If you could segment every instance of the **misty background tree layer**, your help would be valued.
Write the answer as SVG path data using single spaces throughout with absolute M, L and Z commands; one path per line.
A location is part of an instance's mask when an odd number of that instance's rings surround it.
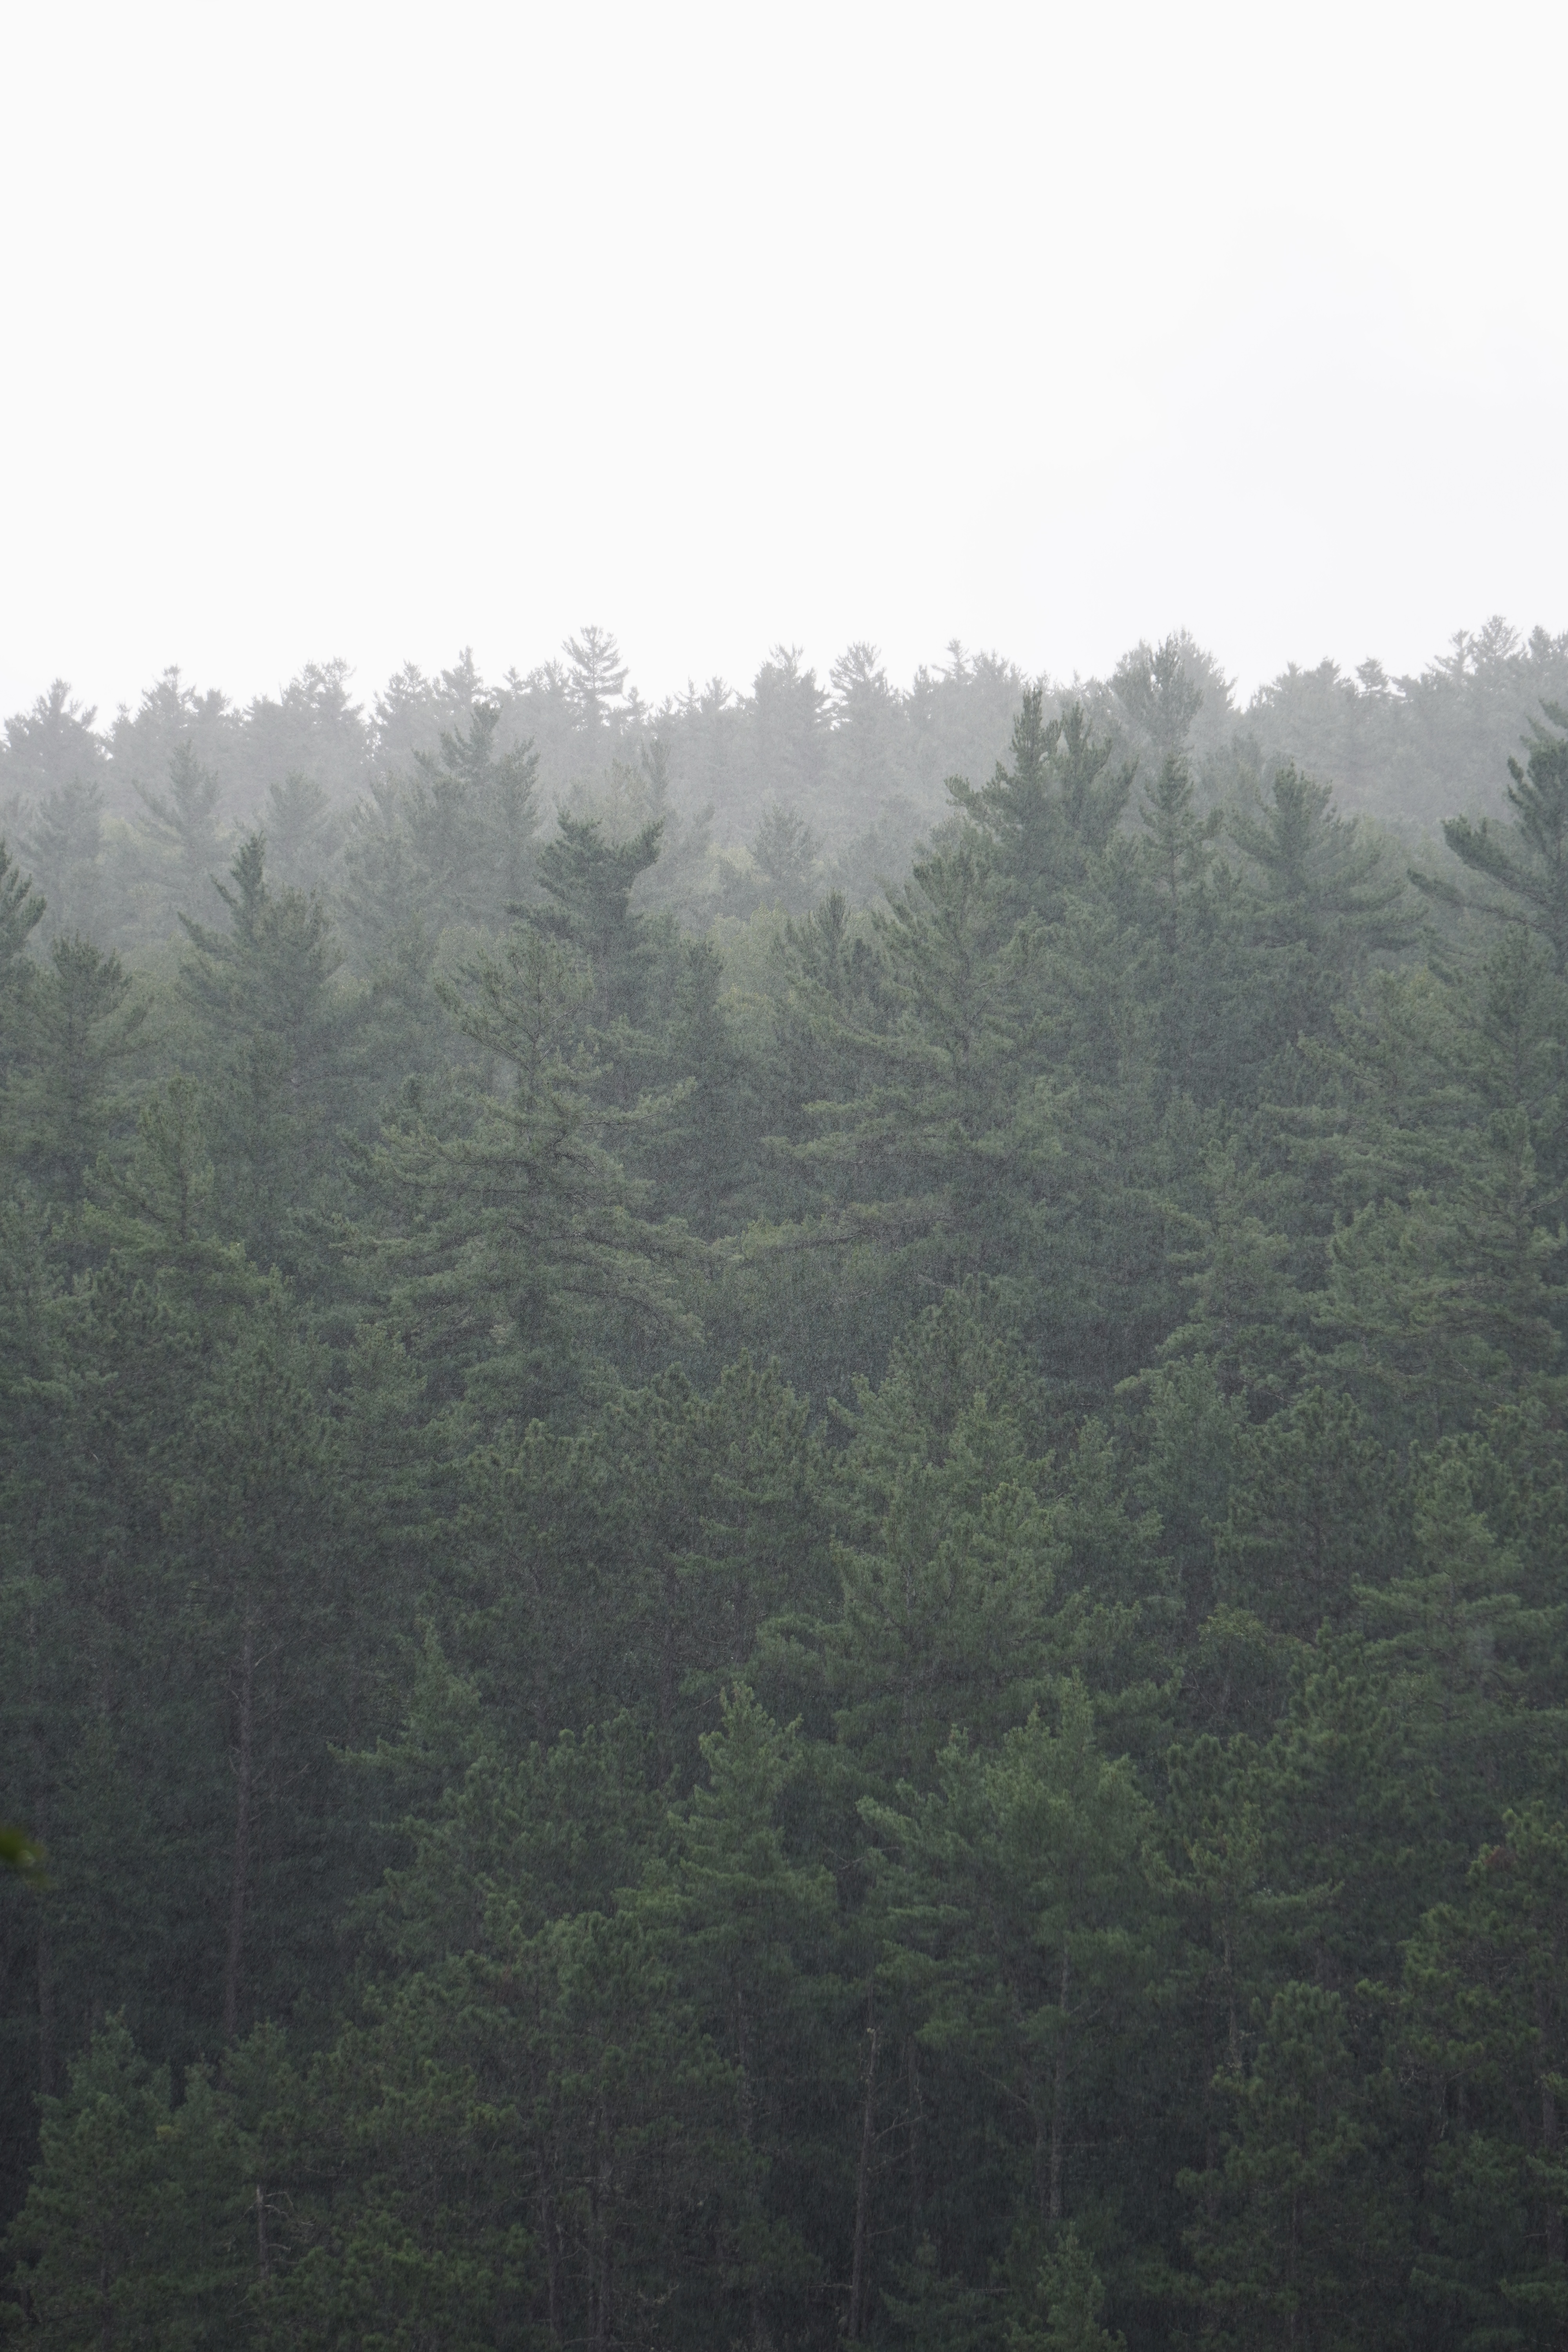
M 948 814 L 948 778 L 984 779 L 1005 753 L 1025 675 L 1005 657 L 950 645 L 944 664 L 896 688 L 870 644 L 850 646 L 821 680 L 793 646 L 776 646 L 745 693 L 715 677 L 654 709 L 638 695 L 613 635 L 590 625 L 542 666 L 486 683 L 467 653 L 432 678 L 408 665 L 364 704 L 342 661 L 310 666 L 278 693 L 241 707 L 169 671 L 107 723 L 62 680 L 5 724 L 0 751 L 0 823 L 48 904 L 47 932 L 76 928 L 124 952 L 177 929 L 177 914 L 215 912 L 210 878 L 249 829 L 266 828 L 272 879 L 342 896 L 345 935 L 357 943 L 373 913 L 365 887 L 403 845 L 421 872 L 456 856 L 470 864 L 439 918 L 494 910 L 493 843 L 466 834 L 443 744 L 470 738 L 499 768 L 533 755 L 531 812 L 546 823 L 563 806 L 618 838 L 661 820 L 661 856 L 639 892 L 639 904 L 671 907 L 690 928 L 771 905 L 797 914 L 835 887 L 859 907 L 907 876 L 918 845 Z M 1045 686 L 1053 711 L 1080 703 L 1096 732 L 1149 769 L 1180 740 L 1201 807 L 1258 789 L 1287 758 L 1333 787 L 1340 813 L 1370 817 L 1417 848 L 1457 807 L 1500 814 L 1508 758 L 1542 700 L 1568 699 L 1568 636 L 1519 633 L 1499 617 L 1454 641 L 1420 676 L 1391 678 L 1374 659 L 1346 677 L 1332 662 L 1287 670 L 1239 707 L 1218 661 L 1184 635 L 1163 649 L 1176 678 L 1162 685 L 1148 645 L 1133 647 L 1108 678 Z
M 1415 678 L 1290 670 L 1239 710 L 1215 660 L 1180 637 L 1064 688 L 960 650 L 900 692 L 860 646 L 819 679 L 781 647 L 743 695 L 714 683 L 651 711 L 600 629 L 527 677 L 404 671 L 364 709 L 334 664 L 242 710 L 168 674 L 105 728 L 61 684 L 6 724 L 0 775 L 1 1815 L 26 1827 L 30 1874 L 0 1880 L 7 2322 L 40 2347 L 965 2347 L 1560 2346 L 1568 2328 L 1568 1844 L 1563 1701 L 1568 1622 L 1568 642 L 1490 623 Z

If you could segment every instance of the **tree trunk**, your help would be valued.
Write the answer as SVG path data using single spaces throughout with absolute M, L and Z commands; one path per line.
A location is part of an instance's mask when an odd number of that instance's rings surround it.
M 1224 1967 L 1227 2008 L 1227 2063 L 1232 2074 L 1239 2074 L 1241 2059 L 1241 2045 L 1230 1935 L 1227 1929 L 1223 1940 Z
M 1557 2103 L 1544 2065 L 1541 2077 L 1542 2154 L 1547 2164 L 1555 2163 L 1558 2142 Z M 1563 2220 L 1562 2207 L 1549 2196 L 1545 2210 L 1545 2240 L 1548 2263 L 1560 2267 L 1563 2261 Z M 1537 2014 L 1542 2059 L 1546 2056 L 1548 2020 L 1548 2005 L 1543 1989 L 1537 1992 Z
M 40 2094 L 45 2096 L 54 2095 L 56 2084 L 55 2064 L 56 2054 L 55 2015 L 52 1950 L 47 1929 L 40 1916 L 37 1950 L 38 2019 L 38 2074 Z
M 672 1764 L 672 1726 L 677 1684 L 677 1632 L 679 1587 L 674 1562 L 667 1559 L 662 1570 L 662 1594 L 663 1603 L 658 1679 L 658 1761 L 661 1776 L 668 1772 Z
M 552 2339 L 558 2345 L 561 2341 L 560 2307 L 560 2244 L 552 2201 L 542 2162 L 540 2198 L 541 2230 L 546 2262 L 547 2280 L 547 2318 Z
M 1065 2081 L 1068 2033 L 1067 2015 L 1069 1987 L 1069 1958 L 1065 1941 L 1060 1969 L 1059 2000 L 1061 2018 L 1055 2059 L 1049 2153 L 1048 2195 L 1048 2218 L 1053 2224 L 1060 2221 L 1062 2208 L 1063 2139 L 1065 2127 Z
M 923 2116 L 919 2068 L 919 2044 L 911 2034 L 907 2044 L 910 2120 L 910 2249 L 919 2245 L 923 2208 L 923 2180 L 921 2169 L 921 2130 Z
M 1215 2074 L 1213 2002 L 1205 1998 L 1204 2011 L 1204 2051 L 1205 2140 L 1205 2209 L 1212 2218 L 1217 2209 L 1216 2134 L 1214 2079 Z
M 590 2339 L 593 2352 L 609 2352 L 611 2319 L 610 2253 L 608 2241 L 611 2171 L 606 2147 L 607 2124 L 602 2109 L 595 2116 L 589 2192 L 590 2249 Z
M 742 1989 L 737 1981 L 734 1993 L 735 2031 L 738 2064 L 738 2119 L 742 2144 L 751 2158 L 755 2140 L 755 2089 L 749 2061 L 749 2024 Z M 753 2268 L 749 2294 L 750 2339 L 755 2352 L 768 2341 L 763 2315 L 760 2286 Z M 759 2205 L 755 2171 L 748 2160 L 746 2196 L 754 2214 Z
M 255 1663 L 255 1634 L 253 1622 L 247 1622 L 244 1633 L 240 1682 L 237 1799 L 230 1915 L 225 1974 L 223 2032 L 226 2042 L 236 2039 L 248 1878 L 252 1800 Z
M 47 1906 L 37 1905 L 37 1984 L 38 2012 L 38 2080 L 41 2095 L 53 2095 L 56 2088 L 56 2017 L 52 1948 L 47 1925 Z M 46 1795 L 48 1784 L 44 1745 L 36 1719 L 30 1738 L 36 1772 L 36 1797 L 31 1828 L 47 1850 L 51 1808 Z M 32 1654 L 36 1662 L 37 1649 L 35 1638 Z
M 860 2152 L 858 2168 L 856 2210 L 847 2336 L 852 2341 L 860 2339 L 866 2298 L 869 2189 L 875 2142 L 875 2108 L 879 2031 L 874 2020 L 868 2028 L 866 2079 Z

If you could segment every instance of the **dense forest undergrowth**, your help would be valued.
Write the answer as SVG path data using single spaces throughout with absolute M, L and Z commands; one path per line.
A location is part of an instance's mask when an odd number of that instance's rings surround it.
M 863 646 L 818 683 L 782 651 L 742 698 L 715 686 L 650 713 L 598 631 L 528 678 L 403 673 L 364 719 L 334 667 L 241 712 L 169 677 L 102 733 L 60 687 L 5 729 L 0 862 L 1 1799 L 47 1851 L 45 1884 L 0 1884 L 6 2324 L 51 2347 L 910 2347 L 933 2352 L 1568 2344 L 1568 642 L 1489 626 L 1418 680 L 1292 671 L 1238 714 L 1214 663 L 1180 638 L 1064 693 L 962 655 L 898 696 Z

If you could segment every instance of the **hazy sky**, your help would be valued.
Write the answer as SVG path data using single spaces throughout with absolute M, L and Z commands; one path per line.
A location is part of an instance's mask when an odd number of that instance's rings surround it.
M 1568 316 L 1561 140 L 1568 15 L 1561 5 L 1228 6 L 611 5 L 95 5 L 0 0 L 4 355 L 0 359 L 0 710 L 16 709 L 61 671 L 107 710 L 171 662 L 243 698 L 336 653 L 368 689 L 405 657 L 437 667 L 469 641 L 482 667 L 531 666 L 587 619 L 612 626 L 650 696 L 716 671 L 744 684 L 773 641 L 795 640 L 821 666 L 851 637 L 873 638 L 900 680 L 955 635 L 1057 675 L 1103 668 L 1131 642 L 1185 625 L 1249 687 L 1290 658 L 1416 664 L 1489 613 L 1568 628 Z

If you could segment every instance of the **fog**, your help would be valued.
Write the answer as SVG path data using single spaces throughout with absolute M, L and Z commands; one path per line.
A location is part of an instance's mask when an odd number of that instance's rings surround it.
M 184 11 L 41 13 L 4 27 L 0 814 L 0 2335 L 58 2352 L 1514 2352 L 1568 2340 L 1568 747 L 1558 18 L 1394 12 Z
M 1537 5 L 1493 11 L 1485 28 L 1431 9 L 969 10 L 963 25 L 925 9 L 526 11 L 275 8 L 14 11 L 5 38 L 13 112 L 1 166 L 10 353 L 0 391 L 5 465 L 0 705 L 24 707 L 62 669 L 109 710 L 171 663 L 246 700 L 319 660 L 347 658 L 363 691 L 410 658 L 430 670 L 468 642 L 488 675 L 542 655 L 591 614 L 613 622 L 651 699 L 714 674 L 746 682 L 775 642 L 797 643 L 821 674 L 846 644 L 872 639 L 901 684 L 955 636 L 1057 677 L 1106 672 L 1128 644 L 1183 628 L 1218 648 L 1246 694 L 1292 660 L 1410 668 L 1490 611 L 1562 629 L 1560 419 L 1568 385 L 1555 160 L 1534 110 L 1567 62 L 1559 12 Z

